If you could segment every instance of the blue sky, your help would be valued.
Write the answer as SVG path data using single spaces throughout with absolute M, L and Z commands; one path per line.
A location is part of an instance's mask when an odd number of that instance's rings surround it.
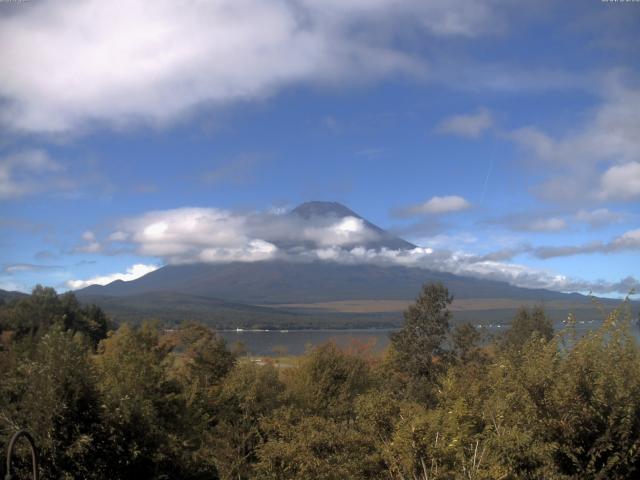
M 637 51 L 640 22 L 640 2 L 530 2 L 490 1 L 294 0 L 290 1 L 230 0 L 179 2 L 44 1 L 0 3 L 0 168 L 0 288 L 27 291 L 39 282 L 63 290 L 120 278 L 131 279 L 167 263 L 202 261 L 258 261 L 283 255 L 270 243 L 275 234 L 262 226 L 281 223 L 282 212 L 308 199 L 340 201 L 371 221 L 422 247 L 410 255 L 358 251 L 344 238 L 362 235 L 358 225 L 304 225 L 319 240 L 312 254 L 329 261 L 397 262 L 508 281 L 518 285 L 619 296 L 638 286 L 640 259 L 640 56 Z

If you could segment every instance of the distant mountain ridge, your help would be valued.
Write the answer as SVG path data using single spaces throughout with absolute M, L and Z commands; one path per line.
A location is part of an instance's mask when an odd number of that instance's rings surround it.
M 176 292 L 251 304 L 306 303 L 356 299 L 413 299 L 424 282 L 443 282 L 457 298 L 518 298 L 543 301 L 567 298 L 567 294 L 541 289 L 527 289 L 513 286 L 508 283 L 460 276 L 444 272 L 439 272 L 413 267 L 368 265 L 345 265 L 329 262 L 311 262 L 263 261 L 259 262 L 237 262 L 221 264 L 168 265 L 130 282 L 118 280 L 104 286 L 94 285 L 75 292 L 80 297 L 87 295 L 120 296 L 135 295 L 152 292 Z
M 0 289 L 0 300 L 3 301 L 7 302 L 20 298 L 26 297 L 28 295 L 26 294 L 21 292 L 15 291 L 9 291 Z
M 282 320 L 289 326 L 296 324 L 292 319 L 303 310 L 292 313 L 287 304 L 299 305 L 352 300 L 412 300 L 425 282 L 443 282 L 457 299 L 507 299 L 520 301 L 524 304 L 551 302 L 568 306 L 559 310 L 565 316 L 569 305 L 589 305 L 589 298 L 579 294 L 568 294 L 542 289 L 529 289 L 514 286 L 504 282 L 468 277 L 414 267 L 361 264 L 344 264 L 328 261 L 297 261 L 271 260 L 254 262 L 208 263 L 181 265 L 167 265 L 137 279 L 126 282 L 118 280 L 104 286 L 94 285 L 75 292 L 81 300 L 96 302 L 107 310 L 123 312 L 125 307 L 143 316 L 160 310 L 165 315 L 188 316 L 190 309 L 198 312 L 199 318 L 223 319 L 227 322 L 232 320 L 234 315 L 242 315 L 254 322 L 264 315 Z M 287 214 L 306 219 L 356 217 L 377 235 L 365 248 L 408 250 L 416 246 L 378 227 L 343 205 L 335 202 L 307 202 L 295 208 Z M 317 314 L 313 309 L 303 309 L 306 316 Z M 339 325 L 339 318 L 332 316 L 332 322 Z

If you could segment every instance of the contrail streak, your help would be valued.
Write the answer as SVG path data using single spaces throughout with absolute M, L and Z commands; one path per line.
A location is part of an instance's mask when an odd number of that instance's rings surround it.
M 479 203 L 482 204 L 484 200 L 486 193 L 487 188 L 489 179 L 492 172 L 493 164 L 493 156 L 491 156 L 490 159 L 488 170 L 486 175 L 483 187 L 481 198 Z

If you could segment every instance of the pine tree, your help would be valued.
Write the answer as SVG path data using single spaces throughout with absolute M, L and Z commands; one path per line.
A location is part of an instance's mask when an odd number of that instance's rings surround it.
M 439 283 L 425 285 L 415 302 L 404 311 L 405 322 L 401 330 L 391 335 L 392 363 L 396 370 L 407 377 L 407 388 L 410 396 L 428 403 L 433 401 L 433 389 L 437 383 L 438 378 L 442 373 L 449 358 L 450 352 L 444 348 L 444 344 L 450 327 L 449 322 L 451 315 L 448 308 L 453 299 L 450 295 L 447 288 Z

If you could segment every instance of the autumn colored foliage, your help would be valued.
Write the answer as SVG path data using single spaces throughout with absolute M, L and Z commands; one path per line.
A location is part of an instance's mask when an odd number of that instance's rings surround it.
M 382 355 L 374 355 L 366 345 L 355 344 L 343 349 L 332 343 L 320 345 L 289 363 L 261 362 L 231 350 L 215 332 L 201 324 L 185 323 L 179 329 L 165 330 L 159 323 L 115 327 L 98 307 L 79 305 L 71 293 L 59 296 L 54 290 L 37 286 L 32 295 L 0 306 L 0 444 L 4 445 L 13 432 L 23 427 L 32 432 L 40 448 L 42 479 L 266 479 L 327 480 L 358 479 L 626 479 L 640 476 L 640 351 L 625 304 L 606 315 L 600 327 L 583 336 L 577 336 L 570 317 L 566 329 L 555 333 L 542 308 L 520 310 L 506 334 L 491 340 L 469 324 L 452 327 L 454 319 L 448 309 L 451 298 L 444 285 L 425 285 L 414 304 L 406 310 L 404 327 L 392 335 L 389 349 Z

